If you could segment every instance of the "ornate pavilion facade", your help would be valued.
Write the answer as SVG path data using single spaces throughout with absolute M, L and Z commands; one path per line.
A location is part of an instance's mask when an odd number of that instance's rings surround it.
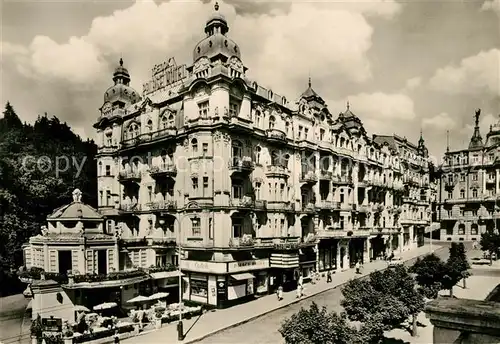
M 391 250 L 397 253 L 423 244 L 423 233 L 430 220 L 430 197 L 427 152 L 422 137 L 417 146 L 398 136 L 368 136 L 360 119 L 349 108 L 338 115 L 332 115 L 323 99 L 313 90 L 311 82 L 298 100 L 293 102 L 248 78 L 239 46 L 228 37 L 229 25 L 217 9 L 205 25 L 205 37 L 194 47 L 192 63 L 177 66 L 174 59 L 153 67 L 151 81 L 145 84 L 142 96 L 130 86 L 130 74 L 121 61 L 113 76 L 114 85 L 107 90 L 97 123 L 99 211 L 105 219 L 105 226 L 120 238 L 116 267 L 121 270 L 180 264 L 183 275 L 183 299 L 221 307 L 252 297 L 256 294 L 271 292 L 280 285 L 294 289 L 299 273 L 307 277 L 312 269 L 320 271 L 347 269 L 359 261 L 374 259 Z
M 480 241 L 480 235 L 488 229 L 499 229 L 500 214 L 497 202 L 500 191 L 500 162 L 499 158 L 500 136 L 500 121 L 496 124 L 491 126 L 484 142 L 480 132 L 479 124 L 480 110 L 475 112 L 475 127 L 468 148 L 452 151 L 447 147 L 443 164 L 440 169 L 439 202 L 438 217 L 441 227 L 441 240 L 454 241 Z

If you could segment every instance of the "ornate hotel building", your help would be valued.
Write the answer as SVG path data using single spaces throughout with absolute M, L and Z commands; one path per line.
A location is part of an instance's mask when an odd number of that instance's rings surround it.
M 475 112 L 475 127 L 468 148 L 452 151 L 448 147 L 445 155 L 443 164 L 440 169 L 439 206 L 438 220 L 441 226 L 441 240 L 454 241 L 463 241 L 480 240 L 480 234 L 491 228 L 496 229 L 500 227 L 498 221 L 500 217 L 497 205 L 497 201 L 500 190 L 499 148 L 500 138 L 500 122 L 491 126 L 484 143 L 481 135 L 479 125 L 480 109 Z
M 108 231 L 116 231 L 120 238 L 119 269 L 130 269 L 180 263 L 183 275 L 183 299 L 222 307 L 262 293 L 273 292 L 279 285 L 294 289 L 299 273 L 307 277 L 312 269 L 320 271 L 348 269 L 358 261 L 366 262 L 391 251 L 400 252 L 423 244 L 424 231 L 430 220 L 430 196 L 427 152 L 422 137 L 417 146 L 398 136 L 368 136 L 360 120 L 348 107 L 338 115 L 332 114 L 322 98 L 313 89 L 311 83 L 297 100 L 291 101 L 249 79 L 239 46 L 228 37 L 229 25 L 217 9 L 205 24 L 205 37 L 194 47 L 192 63 L 177 66 L 173 59 L 153 68 L 151 81 L 145 84 L 142 96 L 130 86 L 130 74 L 121 61 L 113 76 L 114 84 L 105 93 L 100 116 L 97 122 L 99 210 L 105 217 Z

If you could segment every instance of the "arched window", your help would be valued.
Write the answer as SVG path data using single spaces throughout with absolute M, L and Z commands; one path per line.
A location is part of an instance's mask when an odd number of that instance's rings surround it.
M 272 151 L 271 154 L 271 165 L 273 166 L 277 166 L 279 163 L 278 159 L 279 157 L 278 153 L 276 151 Z
M 261 122 L 262 118 L 261 113 L 258 109 L 255 113 L 255 122 L 254 124 L 259 127 L 261 126 Z
M 273 116 L 272 115 L 269 119 L 269 129 L 274 129 L 275 125 L 275 117 Z
M 235 166 L 238 165 L 242 157 L 242 145 L 240 141 L 234 140 L 236 141 L 232 141 L 232 151 L 233 163 Z
M 460 191 L 460 198 L 463 198 L 461 199 L 465 198 L 465 191 L 466 190 L 462 189 Z
M 340 147 L 343 148 L 344 148 L 345 144 L 345 140 L 342 136 L 340 139 Z
M 258 145 L 255 149 L 255 159 L 257 164 L 260 164 L 261 162 L 261 147 L 259 146 Z
M 282 167 L 286 169 L 288 169 L 289 162 L 290 158 L 290 155 L 289 154 L 285 154 L 283 158 L 283 160 L 281 164 Z
M 473 189 L 472 192 L 472 196 L 473 198 L 477 198 L 478 197 L 478 193 L 477 189 Z
M 193 153 L 196 153 L 198 150 L 198 142 L 196 138 L 193 138 L 191 141 L 191 146 Z
M 168 119 L 167 124 L 169 128 L 174 128 L 175 126 L 175 119 L 173 114 L 170 114 L 168 117 Z
M 285 129 L 286 135 L 288 135 L 290 130 L 290 124 L 291 123 L 287 122 L 285 124 Z
M 471 233 L 469 234 L 474 235 L 478 235 L 478 225 L 476 224 L 472 224 L 471 227 Z
M 153 124 L 151 120 L 148 120 L 147 125 L 146 123 L 146 128 L 147 132 L 152 132 L 153 130 Z
M 131 139 L 136 137 L 139 136 L 139 126 L 137 125 L 138 124 L 134 122 L 130 124 L 128 128 L 127 138 Z
M 165 115 L 161 117 L 161 129 L 167 129 L 169 124 L 168 121 L 167 115 L 166 117 Z
M 460 224 L 458 227 L 458 235 L 464 235 L 465 233 L 465 224 Z
M 98 176 L 102 176 L 102 162 L 99 162 L 98 165 Z

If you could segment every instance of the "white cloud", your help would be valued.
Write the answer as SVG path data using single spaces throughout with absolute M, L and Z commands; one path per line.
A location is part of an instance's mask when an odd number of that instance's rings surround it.
M 454 118 L 453 118 L 447 113 L 444 112 L 439 114 L 432 117 L 422 118 L 422 127 L 428 129 L 439 131 L 448 130 L 453 130 L 457 124 Z
M 487 94 L 495 96 L 500 96 L 500 49 L 492 49 L 488 51 L 482 51 L 476 55 L 468 57 L 463 59 L 458 66 L 454 65 L 450 65 L 437 70 L 434 75 L 430 80 L 430 86 L 435 90 L 450 94 L 465 94 L 478 95 Z
M 410 90 L 411 90 L 415 89 L 421 85 L 422 79 L 421 77 L 413 77 L 415 78 L 408 79 L 406 83 L 406 88 Z
M 486 0 L 483 4 L 481 8 L 481 11 L 493 11 L 500 15 L 500 0 Z

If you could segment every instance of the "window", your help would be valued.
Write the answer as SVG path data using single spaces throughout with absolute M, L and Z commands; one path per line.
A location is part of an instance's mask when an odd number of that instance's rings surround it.
M 345 199 L 344 190 L 341 190 L 340 193 L 340 203 L 344 203 Z
M 237 117 L 239 112 L 239 108 L 237 103 L 231 102 L 229 106 L 229 113 L 230 117 Z
M 146 123 L 146 128 L 147 132 L 152 132 L 153 130 L 153 124 L 151 120 L 148 120 L 147 125 Z
M 198 179 L 197 177 L 193 177 L 192 180 L 192 186 L 193 192 L 197 192 L 198 188 Z
M 466 178 L 465 174 L 460 174 L 460 182 L 465 182 Z
M 447 196 L 448 199 L 452 199 L 453 197 L 452 192 L 450 191 L 448 191 Z
M 448 182 L 449 184 L 453 184 L 453 175 L 451 174 L 449 175 L 448 176 Z
M 197 153 L 198 151 L 198 143 L 197 139 L 193 138 L 191 142 L 191 146 L 193 153 Z
M 257 146 L 255 150 L 255 159 L 257 164 L 260 164 L 261 163 L 260 159 L 261 161 L 261 147 L 259 146 Z
M 204 191 L 203 189 L 205 196 L 207 192 L 208 194 L 209 184 L 209 178 L 207 177 L 203 177 L 203 187 Z
M 213 239 L 214 238 L 213 223 L 213 219 L 211 218 L 209 218 L 209 229 L 208 227 L 209 233 L 209 239 Z
M 99 202 L 102 206 L 103 202 L 103 191 L 99 191 Z
M 464 210 L 462 209 L 460 209 L 460 216 L 463 217 L 464 217 Z
M 209 155 L 208 154 L 208 143 L 203 143 L 202 146 L 203 156 Z
M 302 134 L 303 128 L 304 127 L 300 126 L 298 128 L 298 139 L 301 139 L 302 138 Z
M 477 198 L 478 197 L 478 193 L 477 189 L 473 189 L 472 192 L 472 196 L 473 198 Z
M 465 191 L 466 190 L 462 189 L 460 191 L 460 198 L 465 198 Z
M 127 131 L 127 138 L 130 139 L 134 138 L 140 135 L 139 134 L 140 129 L 137 123 L 134 122 L 130 124 Z
M 160 122 L 161 129 L 167 129 L 168 127 L 168 120 L 167 116 L 162 116 L 161 119 L 161 124 Z
M 242 144 L 238 141 L 233 141 L 232 146 L 232 151 L 233 165 L 238 166 L 241 160 L 242 156 Z
M 465 233 L 465 226 L 464 224 L 460 224 L 458 228 L 458 235 L 464 235 Z
M 344 227 L 344 217 L 342 216 L 341 215 L 339 223 L 340 225 L 340 229 L 342 229 L 343 231 Z
M 290 128 L 290 124 L 291 123 L 287 122 L 285 124 L 285 129 L 286 135 L 289 135 Z
M 285 199 L 285 184 L 281 184 L 280 187 L 280 199 L 283 200 Z
M 261 184 L 260 182 L 256 182 L 255 185 L 254 190 L 255 194 L 255 198 L 256 200 L 260 200 L 261 198 Z
M 113 133 L 109 132 L 107 134 L 106 132 L 105 139 L 105 146 L 112 146 L 112 134 Z
M 242 218 L 241 218 L 236 217 L 232 219 L 233 235 L 234 238 L 238 238 L 242 236 L 242 222 L 243 224 Z
M 262 126 L 261 125 L 261 113 L 260 111 L 256 111 L 255 114 L 255 125 L 258 127 Z
M 242 199 L 243 197 L 243 185 L 242 181 L 235 179 L 237 180 L 233 180 L 232 185 L 232 197 L 235 199 Z
M 200 218 L 196 217 L 195 217 L 191 219 L 192 229 L 192 234 L 193 236 L 197 236 L 201 235 L 201 231 Z
M 206 118 L 208 117 L 209 109 L 209 101 L 206 101 L 198 103 L 199 116 L 202 118 Z
M 106 165 L 105 168 L 105 174 L 106 176 L 110 176 L 111 174 L 111 167 L 110 165 Z
M 168 128 L 174 128 L 175 126 L 175 119 L 173 115 L 174 114 L 170 114 L 168 117 L 168 121 L 167 122 Z
M 325 131 L 324 129 L 320 129 L 320 140 L 323 141 L 325 136 Z
M 478 213 L 478 210 L 472 210 L 472 216 L 477 217 Z
M 269 129 L 274 129 L 275 125 L 275 121 L 276 121 L 274 116 L 271 116 L 269 119 Z
M 477 181 L 478 179 L 478 174 L 477 173 L 473 173 L 472 175 L 472 179 L 473 181 Z
M 471 227 L 471 235 L 478 235 L 478 225 L 476 224 L 472 224 Z
M 278 159 L 279 161 L 278 153 L 276 151 L 272 151 L 271 154 L 271 165 L 273 166 L 277 166 L 279 162 Z
M 102 176 L 102 162 L 99 162 L 98 165 L 98 176 Z
M 153 188 L 152 186 L 148 186 L 147 188 L 148 196 L 148 201 L 151 202 L 153 201 Z
M 304 139 L 307 140 L 308 138 L 308 130 L 309 132 L 308 128 L 305 128 L 304 131 Z
M 106 204 L 107 206 L 111 206 L 112 205 L 111 196 L 111 192 L 110 190 L 106 190 Z

